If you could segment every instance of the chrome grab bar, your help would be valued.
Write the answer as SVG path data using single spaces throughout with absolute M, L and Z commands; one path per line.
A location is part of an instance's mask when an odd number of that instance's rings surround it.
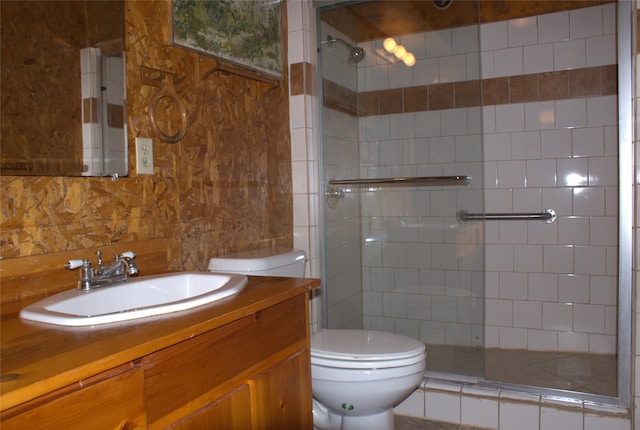
M 472 178 L 468 176 L 431 176 L 429 177 L 398 177 L 384 178 L 362 179 L 349 179 L 337 180 L 333 179 L 329 181 L 329 185 L 372 185 L 393 184 L 397 185 L 410 184 L 418 184 L 430 186 L 449 185 L 468 185 Z
M 328 187 L 325 192 L 325 196 L 328 206 L 334 210 L 337 206 L 338 202 L 344 198 L 345 189 L 338 187 L 344 185 L 367 186 L 387 185 L 406 186 L 412 185 L 421 186 L 468 185 L 472 178 L 468 176 L 432 176 L 430 177 L 397 177 L 364 179 L 345 179 L 339 180 L 333 179 L 328 181 Z
M 460 222 L 479 220 L 540 220 L 546 223 L 553 223 L 556 218 L 556 212 L 552 209 L 546 209 L 541 213 L 497 213 L 477 214 L 469 213 L 463 210 L 462 210 L 457 213 L 457 217 Z

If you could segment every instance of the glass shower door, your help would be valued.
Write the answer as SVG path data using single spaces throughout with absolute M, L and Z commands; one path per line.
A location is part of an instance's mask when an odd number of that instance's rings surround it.
M 324 205 L 325 249 L 325 325 L 329 328 L 361 328 L 399 333 L 421 340 L 429 345 L 429 370 L 482 377 L 484 341 L 484 287 L 483 222 L 459 222 L 457 211 L 483 213 L 482 130 L 480 99 L 477 10 L 473 9 L 467 24 L 455 29 L 443 27 L 449 20 L 435 14 L 424 31 L 384 35 L 368 34 L 359 24 L 340 16 L 358 16 L 360 4 L 320 11 L 319 29 L 322 95 L 323 180 L 328 198 Z M 364 52 L 356 60 L 352 54 L 358 47 Z M 433 13 L 458 14 L 460 10 L 438 11 Z M 388 2 L 376 2 L 376 7 L 384 10 Z M 403 59 L 394 53 L 405 49 Z M 447 178 L 446 184 L 432 181 Z

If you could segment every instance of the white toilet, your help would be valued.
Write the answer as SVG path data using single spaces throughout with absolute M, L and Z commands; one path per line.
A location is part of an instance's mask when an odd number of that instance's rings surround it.
M 313 402 L 313 427 L 322 430 L 390 430 L 394 428 L 392 408 L 410 395 L 422 383 L 426 360 L 425 344 L 405 336 L 384 332 L 361 330 L 329 330 L 323 329 L 311 336 L 311 363 Z M 210 259 L 208 269 L 214 272 L 241 273 L 246 275 L 303 277 L 305 272 L 306 256 L 303 251 L 287 249 L 271 249 L 244 252 Z

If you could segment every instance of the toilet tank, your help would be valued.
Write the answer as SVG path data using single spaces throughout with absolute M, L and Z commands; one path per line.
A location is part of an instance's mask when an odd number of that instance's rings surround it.
M 213 258 L 209 260 L 208 270 L 212 272 L 235 273 L 254 276 L 270 276 L 303 277 L 305 273 L 306 260 L 306 255 L 304 251 L 295 249 L 281 248 L 271 248 L 269 249 L 261 249 L 241 252 Z

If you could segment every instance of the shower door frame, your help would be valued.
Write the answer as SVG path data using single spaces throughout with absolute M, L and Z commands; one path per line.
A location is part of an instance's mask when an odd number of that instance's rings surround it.
M 617 20 L 618 102 L 618 140 L 619 194 L 618 211 L 618 288 L 617 375 L 618 397 L 597 396 L 599 401 L 630 409 L 632 402 L 632 360 L 633 356 L 632 345 L 633 302 L 634 298 L 633 285 L 633 237 L 634 203 L 634 181 L 633 162 L 634 158 L 633 95 L 633 58 L 634 45 L 632 40 L 634 9 L 631 1 L 617 0 Z M 528 387 L 542 393 L 552 395 L 559 390 L 542 387 Z M 338 1 L 322 4 L 318 3 L 317 10 L 330 4 L 334 7 L 347 2 Z M 322 197 L 327 191 L 327 184 L 324 182 L 320 168 L 321 192 Z M 325 279 L 326 267 L 326 258 L 323 257 L 321 263 L 322 274 Z M 592 397 L 585 393 L 578 393 L 575 397 L 580 399 Z M 322 104 L 319 109 L 320 120 L 319 124 L 322 124 L 323 111 Z M 319 90 L 322 95 L 321 75 L 319 72 Z M 323 306 L 326 314 L 326 301 L 323 297 Z M 324 225 L 324 216 L 321 210 L 322 225 Z M 568 397 L 565 391 L 561 397 Z M 324 249 L 324 242 L 319 245 Z M 316 17 L 319 23 L 319 13 Z M 320 59 L 318 54 L 318 64 L 320 64 Z M 322 96 L 318 101 L 322 103 Z M 322 154 L 320 160 L 322 166 Z
M 618 359 L 617 379 L 618 385 L 618 399 L 621 405 L 627 408 L 631 407 L 631 377 L 633 305 L 633 239 L 633 185 L 634 181 L 633 168 L 634 153 L 633 146 L 633 63 L 632 23 L 633 13 L 631 1 L 618 0 L 617 5 L 618 81 L 618 158 L 619 180 L 619 200 L 618 219 L 619 227 L 618 250 L 618 331 L 617 335 Z

